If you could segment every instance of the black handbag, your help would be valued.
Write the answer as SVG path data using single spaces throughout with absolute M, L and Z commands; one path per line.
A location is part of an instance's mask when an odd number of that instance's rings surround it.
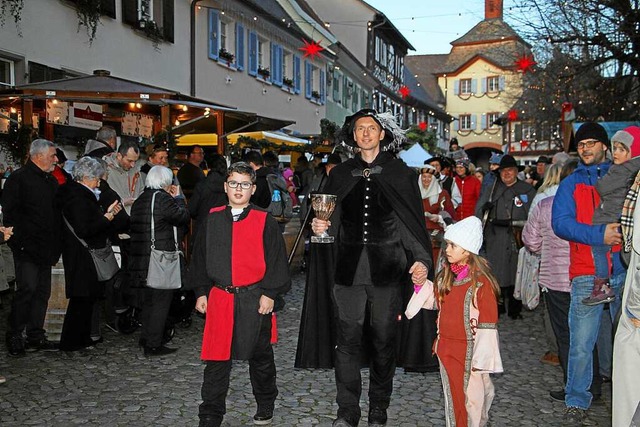
M 86 242 L 77 235 L 74 229 L 65 217 L 63 216 L 64 221 L 74 235 L 83 246 L 84 248 L 88 250 L 94 264 L 98 281 L 107 281 L 114 277 L 119 270 L 119 267 L 109 239 L 107 239 L 107 244 L 105 247 L 96 249 L 89 247 Z

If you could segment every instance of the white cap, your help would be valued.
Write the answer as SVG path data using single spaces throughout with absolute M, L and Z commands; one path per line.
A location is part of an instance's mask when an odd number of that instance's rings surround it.
M 470 216 L 458 222 L 447 227 L 444 235 L 444 239 L 450 241 L 455 244 L 472 253 L 478 255 L 480 249 L 483 241 L 483 233 L 481 220 L 474 216 Z

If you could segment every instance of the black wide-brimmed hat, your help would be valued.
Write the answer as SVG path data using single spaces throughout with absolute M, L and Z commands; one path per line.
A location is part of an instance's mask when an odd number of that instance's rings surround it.
M 380 144 L 381 149 L 386 150 L 391 148 L 398 147 L 405 141 L 405 133 L 395 121 L 395 116 L 389 112 L 379 113 L 373 109 L 362 109 L 350 116 L 347 116 L 340 132 L 340 140 L 348 146 L 357 148 L 357 144 L 353 136 L 355 125 L 358 119 L 365 117 L 370 117 L 385 131 L 385 135 Z
M 539 163 L 550 164 L 551 162 L 551 161 L 548 157 L 544 156 L 541 156 L 537 159 L 536 164 Z
M 429 159 L 424 161 L 425 164 L 429 164 L 433 161 L 438 161 L 440 164 L 442 168 L 447 167 L 453 167 L 453 160 L 447 157 L 443 156 L 434 156 Z
M 498 169 L 501 170 L 506 168 L 510 168 L 514 167 L 518 169 L 519 170 L 523 170 L 524 166 L 519 165 L 519 164 L 515 159 L 513 156 L 507 154 L 503 156 L 500 162 L 499 167 Z

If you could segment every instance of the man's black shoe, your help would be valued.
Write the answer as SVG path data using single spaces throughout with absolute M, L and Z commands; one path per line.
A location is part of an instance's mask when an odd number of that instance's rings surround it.
M 200 416 L 199 427 L 220 427 L 222 422 L 222 417 L 216 416 Z
M 355 427 L 355 425 L 348 422 L 345 418 L 340 417 L 333 421 L 332 426 L 333 427 Z
M 35 341 L 27 340 L 25 347 L 26 351 L 30 352 L 39 351 L 59 351 L 59 344 L 50 341 L 45 338 Z
M 177 348 L 170 348 L 163 345 L 162 345 L 158 347 L 149 347 L 145 346 L 144 349 L 144 355 L 147 356 L 162 356 L 166 355 L 171 354 L 177 351 Z
M 255 425 L 269 425 L 273 422 L 273 417 L 274 407 L 269 407 L 267 408 L 258 408 L 257 412 L 253 417 Z
M 564 390 L 560 390 L 558 391 L 550 391 L 549 394 L 551 398 L 557 401 L 564 402 L 565 400 L 565 392 Z
M 14 357 L 23 357 L 26 355 L 24 341 L 22 337 L 18 335 L 15 335 L 8 333 L 6 337 L 7 348 L 9 356 Z
M 387 422 L 387 410 L 380 408 L 374 407 L 369 410 L 368 419 L 368 427 L 378 427 L 385 426 Z

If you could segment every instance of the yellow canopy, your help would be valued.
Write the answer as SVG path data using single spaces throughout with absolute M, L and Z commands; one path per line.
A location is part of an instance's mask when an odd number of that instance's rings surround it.
M 273 143 L 279 144 L 283 144 L 291 146 L 305 145 L 309 144 L 309 141 L 304 139 L 294 137 L 281 132 L 257 131 L 253 132 L 236 133 L 228 135 L 227 138 L 230 143 L 235 144 L 238 138 L 242 136 L 250 137 L 258 140 L 265 139 Z
M 218 135 L 214 133 L 207 133 L 205 134 L 188 134 L 178 137 L 177 146 L 190 146 L 194 145 L 207 146 L 218 146 Z

